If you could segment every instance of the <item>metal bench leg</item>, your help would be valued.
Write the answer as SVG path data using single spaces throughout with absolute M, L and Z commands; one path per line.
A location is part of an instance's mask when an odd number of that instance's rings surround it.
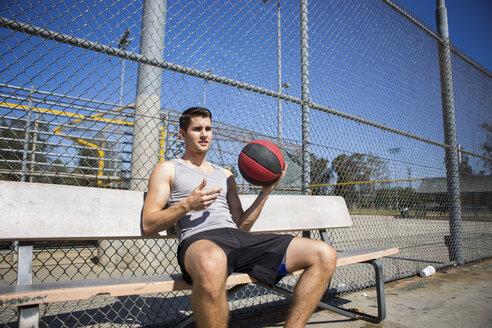
M 377 300 L 378 310 L 378 316 L 374 318 L 377 321 L 371 321 L 377 323 L 386 318 L 386 311 L 385 294 L 384 285 L 383 268 L 381 262 L 378 260 L 373 260 L 368 263 L 373 265 L 375 271 L 376 285 Z
M 379 260 L 375 259 L 364 263 L 370 263 L 374 267 L 375 273 L 376 286 L 377 300 L 377 316 L 372 315 L 355 311 L 348 310 L 322 302 L 317 306 L 351 318 L 354 319 L 359 319 L 374 323 L 378 323 L 385 319 L 386 315 L 386 308 L 384 286 L 383 272 L 383 268 Z
M 176 324 L 175 327 L 178 328 L 183 328 L 190 324 L 194 322 L 194 319 L 193 314 L 191 314 L 189 315 L 181 321 Z
M 367 314 L 354 311 L 351 311 L 338 307 L 321 302 L 320 302 L 319 306 L 322 308 L 327 309 L 336 313 L 355 319 L 359 319 L 367 321 L 374 323 L 378 323 L 385 319 L 386 315 L 386 308 L 384 286 L 383 272 L 383 268 L 379 260 L 375 259 L 364 263 L 370 263 L 374 267 L 375 273 L 376 288 L 377 298 L 377 316 Z
M 378 323 L 385 319 L 386 315 L 386 310 L 384 286 L 383 273 L 383 269 L 380 261 L 376 259 L 363 263 L 368 263 L 372 264 L 375 270 L 377 300 L 378 312 L 377 316 L 367 314 L 349 310 L 323 302 L 319 302 L 317 307 L 324 309 L 346 316 L 353 319 L 359 319 L 374 323 Z M 290 297 L 292 296 L 292 292 L 288 290 L 278 286 L 271 287 L 263 284 L 257 281 L 256 284 L 284 295 Z
M 17 262 L 18 268 L 17 281 L 17 285 L 32 284 L 32 272 L 33 250 L 33 242 L 22 242 L 22 241 L 18 243 L 18 255 Z M 29 328 L 33 327 L 35 328 L 39 327 L 39 306 L 35 306 L 23 307 L 19 307 L 18 326 L 20 328 Z
M 38 328 L 39 326 L 39 307 L 37 306 L 30 306 L 28 307 L 19 307 L 20 312 L 19 310 L 18 327 L 21 328 Z
M 175 327 L 178 328 L 183 328 L 190 324 L 194 322 L 194 318 L 193 314 L 191 314 L 189 315 L 181 321 L 176 324 Z M 240 290 L 249 284 L 239 284 L 241 285 L 236 285 L 227 290 L 227 297 L 229 297 L 233 295 Z

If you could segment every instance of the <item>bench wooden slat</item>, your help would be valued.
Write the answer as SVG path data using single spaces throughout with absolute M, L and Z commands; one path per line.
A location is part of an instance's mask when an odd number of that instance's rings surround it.
M 90 240 L 142 238 L 140 218 L 145 194 L 139 191 L 116 190 L 99 188 L 47 184 L 0 181 L 0 207 L 2 211 L 0 218 L 1 233 L 0 240 L 13 241 L 71 239 Z M 337 196 L 271 195 L 262 211 L 261 215 L 253 227 L 252 232 L 269 232 L 311 230 L 352 226 L 352 223 L 344 198 Z M 257 195 L 239 195 L 244 208 L 248 208 Z M 166 231 L 149 238 L 168 237 Z M 59 224 L 68 220 L 70 224 Z M 308 216 L 309 220 L 302 219 Z
M 338 255 L 337 266 L 343 266 L 363 262 L 388 256 L 393 255 L 399 253 L 398 248 L 367 248 L 363 249 L 349 251 L 338 251 Z
M 25 306 L 46 303 L 70 301 L 90 298 L 90 297 L 102 294 L 108 294 L 114 297 L 139 294 L 148 294 L 191 289 L 190 286 L 182 280 L 181 275 L 175 274 L 176 275 L 112 278 L 55 282 L 50 282 L 39 284 L 12 286 L 4 286 L 0 287 L 0 307 L 13 306 Z M 338 253 L 337 267 L 381 258 L 385 256 L 393 255 L 398 253 L 398 248 L 369 248 L 355 251 L 342 251 Z M 233 274 L 228 278 L 227 283 L 228 286 L 251 283 L 256 281 L 246 274 Z M 303 271 L 298 271 L 293 274 L 299 274 Z

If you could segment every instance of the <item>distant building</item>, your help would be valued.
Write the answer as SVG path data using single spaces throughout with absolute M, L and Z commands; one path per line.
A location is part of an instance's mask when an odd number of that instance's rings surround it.
M 473 175 L 471 176 L 461 176 L 460 179 L 461 206 L 463 211 L 484 212 L 488 212 L 492 210 L 492 175 Z M 446 178 L 442 177 L 424 179 L 417 189 L 416 193 L 424 199 L 424 205 L 426 210 L 442 211 L 446 211 L 449 198 L 447 187 Z

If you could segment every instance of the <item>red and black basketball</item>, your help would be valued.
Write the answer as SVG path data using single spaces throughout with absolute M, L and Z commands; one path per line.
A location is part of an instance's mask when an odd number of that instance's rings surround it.
M 270 184 L 278 178 L 284 166 L 284 161 L 283 156 L 279 148 L 272 142 L 265 140 L 256 140 L 247 144 L 242 150 L 239 155 L 238 164 L 241 175 L 243 176 L 245 180 L 252 184 L 261 186 Z

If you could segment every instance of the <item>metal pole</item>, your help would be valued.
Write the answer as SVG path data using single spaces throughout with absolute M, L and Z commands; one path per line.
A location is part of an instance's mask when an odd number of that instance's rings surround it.
M 458 148 L 454 107 L 454 101 L 452 77 L 451 59 L 447 12 L 444 0 L 436 0 L 436 23 L 439 37 L 442 39 L 438 41 L 442 105 L 445 143 L 447 146 L 445 152 L 445 157 L 447 177 L 447 188 L 450 199 L 449 205 L 450 217 L 450 238 L 448 247 L 450 248 L 450 260 L 462 265 L 464 262 L 462 227 L 459 174 L 458 153 Z
M 277 48 L 278 70 L 278 92 L 282 94 L 282 69 L 281 46 L 281 13 L 280 0 L 277 0 Z M 279 143 L 282 138 L 282 101 L 279 97 L 278 100 L 278 139 Z
M 123 34 L 118 43 L 118 48 L 124 50 L 126 50 L 127 45 L 130 43 L 129 34 L 130 36 L 130 29 L 127 29 Z M 122 63 L 121 79 L 120 84 L 120 96 L 119 105 L 122 106 L 123 102 L 124 81 L 125 65 L 125 61 L 123 58 Z
M 169 158 L 168 152 L 169 144 L 169 134 L 170 114 L 170 110 L 168 109 L 166 110 L 165 119 L 165 130 L 164 149 L 164 161 L 168 160 Z
M 32 273 L 33 251 L 33 242 L 19 242 L 18 253 L 18 262 L 17 285 L 28 285 L 32 284 Z M 35 306 L 19 307 L 18 323 L 18 327 L 39 327 L 39 305 L 33 305 Z
M 26 182 L 27 170 L 27 165 L 29 148 L 29 144 L 31 125 L 31 112 L 33 105 L 32 97 L 34 90 L 34 85 L 32 85 L 30 90 L 27 114 L 25 132 L 23 148 L 23 152 L 21 172 L 21 182 Z
M 162 69 L 151 65 L 147 62 L 139 64 L 137 80 L 137 90 L 135 104 L 131 167 L 130 190 L 143 191 L 147 190 L 147 182 L 153 167 L 159 162 L 160 134 L 159 126 L 160 118 L 162 83 Z M 142 18 L 140 54 L 151 62 L 158 62 L 163 61 L 166 11 L 166 0 L 144 0 Z M 135 241 L 116 241 L 101 240 L 98 247 L 98 261 L 103 265 L 113 264 L 122 269 L 128 268 L 139 262 L 140 267 L 145 269 L 156 257 L 139 254 L 138 252 L 147 242 L 143 240 Z M 152 246 L 148 246 L 151 254 L 158 252 Z M 154 243 L 160 249 L 164 248 L 158 243 Z
M 140 63 L 138 73 L 136 103 L 131 166 L 131 173 L 130 190 L 146 190 L 148 178 L 153 167 L 158 161 L 160 132 L 159 127 L 160 118 L 159 114 L 161 106 L 162 69 Z M 165 25 L 166 1 L 158 0 L 145 0 L 143 9 L 141 43 L 140 46 L 141 55 L 159 61 L 163 60 Z
M 401 148 L 399 147 L 394 147 L 396 148 L 391 148 L 388 150 L 391 155 L 395 154 L 394 158 L 394 162 L 392 166 L 393 169 L 392 169 L 394 176 L 392 176 L 393 183 L 394 187 L 395 196 L 396 204 L 395 209 L 398 210 L 399 208 L 399 202 L 398 187 L 397 183 L 398 177 L 396 162 L 398 158 L 397 157 L 400 152 Z
M 302 179 L 303 181 L 302 192 L 305 196 L 310 194 L 310 113 L 309 72 L 309 54 L 308 31 L 308 7 L 307 0 L 300 0 L 300 21 L 301 43 L 301 87 L 302 101 L 301 105 L 302 109 Z
M 120 96 L 119 105 L 122 106 L 123 104 L 123 95 L 124 83 L 125 65 L 125 60 L 122 60 L 122 69 L 121 73 L 120 88 Z
M 203 97 L 202 106 L 205 107 L 206 107 L 206 88 L 209 82 L 207 79 L 204 79 L 203 86 Z M 211 73 L 211 69 L 208 69 L 204 72 L 208 73 Z
M 206 107 L 206 90 L 207 80 L 204 80 L 203 85 L 203 95 L 202 106 L 205 107 Z
M 35 168 L 36 158 L 36 154 L 35 154 L 37 147 L 38 129 L 39 125 L 38 120 L 39 122 L 39 113 L 36 113 L 35 116 L 34 123 L 33 136 L 31 150 L 31 156 L 30 160 L 31 162 L 30 169 L 29 182 L 33 182 L 33 175 Z

